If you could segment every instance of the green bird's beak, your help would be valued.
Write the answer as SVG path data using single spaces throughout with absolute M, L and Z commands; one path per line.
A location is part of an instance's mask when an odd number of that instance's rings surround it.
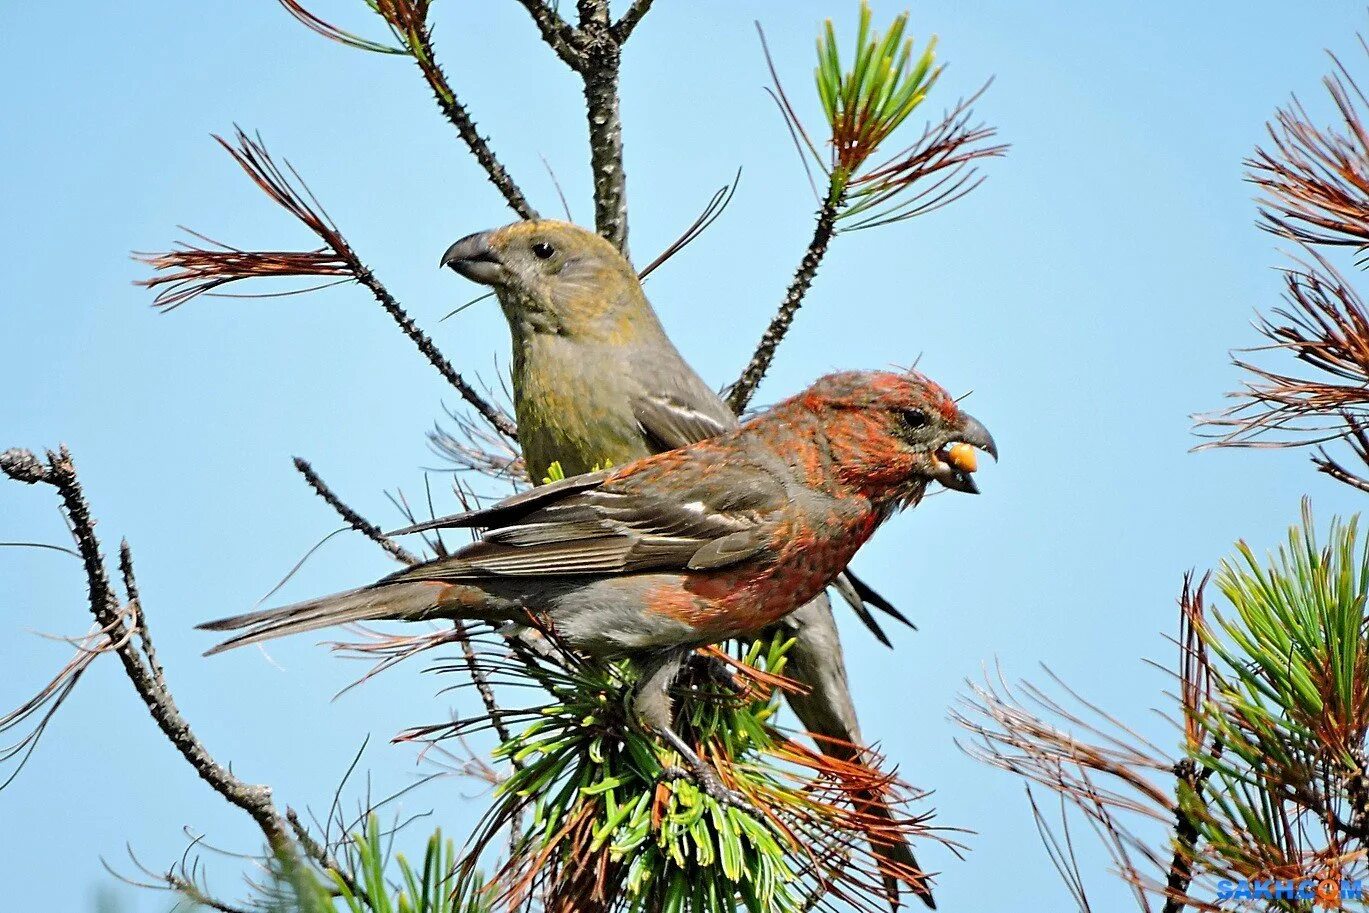
M 490 232 L 479 232 L 467 236 L 457 241 L 448 248 L 442 257 L 440 265 L 452 269 L 473 282 L 489 286 L 500 284 L 506 275 L 505 269 L 492 245 Z

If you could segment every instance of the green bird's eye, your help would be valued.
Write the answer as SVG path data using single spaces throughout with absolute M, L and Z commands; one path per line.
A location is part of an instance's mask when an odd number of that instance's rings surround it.
M 532 245 L 532 251 L 537 258 L 543 260 L 548 260 L 554 255 L 555 249 L 549 244 L 545 242 L 537 242 Z

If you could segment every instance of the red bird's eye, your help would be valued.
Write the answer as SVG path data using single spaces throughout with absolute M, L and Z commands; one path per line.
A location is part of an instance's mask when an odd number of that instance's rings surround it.
M 555 251 L 551 245 L 544 242 L 537 242 L 532 245 L 532 250 L 535 256 L 543 261 L 549 259 L 554 255 Z
M 919 429 L 926 425 L 928 420 L 926 414 L 920 410 L 913 409 L 903 412 L 902 416 L 905 426 L 910 429 Z

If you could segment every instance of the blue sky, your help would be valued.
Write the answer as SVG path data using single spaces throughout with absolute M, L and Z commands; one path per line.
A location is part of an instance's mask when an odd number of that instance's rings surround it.
M 1365 24 L 1362 2 L 1124 4 L 927 0 L 912 11 L 915 34 L 938 33 L 948 69 L 935 104 L 997 78 L 978 110 L 1014 147 L 970 198 L 922 220 L 838 239 L 759 398 L 774 402 L 830 369 L 920 363 L 995 431 L 1004 460 L 982 472 L 982 498 L 938 497 L 890 523 L 858 557 L 859 569 L 920 623 L 888 652 L 844 619 L 853 684 L 866 728 L 913 783 L 931 789 L 941 824 L 972 829 L 966 862 L 927 848 L 944 910 L 1069 905 L 1036 837 L 1018 780 L 975 764 L 956 747 L 946 708 L 987 665 L 1040 678 L 1039 662 L 1160 741 L 1174 736 L 1152 713 L 1169 681 L 1141 660 L 1169 660 L 1181 573 L 1215 564 L 1241 535 L 1260 548 L 1276 543 L 1306 492 L 1322 518 L 1357 508 L 1353 494 L 1313 473 L 1303 453 L 1191 452 L 1190 413 L 1214 408 L 1239 379 L 1225 352 L 1256 341 L 1249 318 L 1278 299 L 1275 243 L 1256 228 L 1241 165 L 1273 111 L 1294 90 L 1323 112 L 1318 85 L 1329 46 L 1366 73 L 1353 33 Z M 145 3 L 121 4 L 10 5 L 0 37 L 5 289 L 0 309 L 0 447 L 71 445 L 108 545 L 130 539 L 162 658 L 182 708 L 209 747 L 248 780 L 272 783 L 282 804 L 323 809 L 362 739 L 377 793 L 414 780 L 415 754 L 387 737 L 448 713 L 436 679 L 401 670 L 331 701 L 359 671 L 304 639 L 204 660 L 195 622 L 250 607 L 336 521 L 295 475 L 289 457 L 301 454 L 365 513 L 393 523 L 384 488 L 421 491 L 426 430 L 454 397 L 362 290 L 346 287 L 300 298 L 198 302 L 166 317 L 153 312 L 127 251 L 165 249 L 182 223 L 236 245 L 294 247 L 312 240 L 257 193 L 208 137 L 241 122 L 298 167 L 363 256 L 462 369 L 492 378 L 508 337 L 494 305 L 437 322 L 473 289 L 435 264 L 451 240 L 510 217 L 436 110 L 411 64 L 332 46 L 296 25 L 272 2 Z M 623 98 L 634 251 L 643 262 L 669 241 L 740 164 L 745 176 L 734 204 L 707 235 L 652 278 L 648 291 L 680 348 L 711 383 L 732 380 L 779 299 L 810 231 L 813 203 L 788 138 L 768 99 L 752 19 L 761 18 L 790 89 L 807 97 L 813 34 L 822 16 L 852 21 L 854 2 L 659 2 L 626 51 Z M 254 849 L 252 825 L 201 784 L 155 730 L 112 661 L 83 680 L 23 776 L 0 796 L 0 864 L 14 909 L 89 910 L 107 859 L 127 872 L 125 843 L 154 869 L 180 858 L 187 829 L 229 849 Z M 558 210 L 545 155 L 582 220 L 591 216 L 579 89 L 514 3 L 436 4 L 437 43 L 452 80 L 514 175 L 544 213 Z M 78 567 L 58 553 L 0 549 L 0 705 L 20 702 L 64 659 L 64 650 L 27 632 L 81 633 L 88 623 Z M 291 582 L 282 599 L 348 587 L 389 569 L 369 542 L 337 536 Z M 0 540 L 65 539 L 49 490 L 0 485 Z M 405 799 L 461 834 L 484 806 L 473 784 L 448 780 Z M 1093 849 L 1082 853 L 1100 910 L 1125 903 Z M 362 4 L 318 2 L 319 13 L 365 28 Z M 213 883 L 230 895 L 240 886 L 234 861 L 210 859 Z M 121 887 L 127 910 L 163 910 L 167 899 Z M 879 20 L 904 7 L 877 2 Z

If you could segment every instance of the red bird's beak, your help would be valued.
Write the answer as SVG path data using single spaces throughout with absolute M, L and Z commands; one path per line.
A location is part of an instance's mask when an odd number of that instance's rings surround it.
M 979 489 L 973 477 L 978 465 L 975 450 L 982 450 L 997 461 L 998 451 L 993 437 L 981 422 L 969 415 L 962 415 L 960 432 L 934 453 L 934 479 L 949 489 L 971 494 L 980 494 Z

